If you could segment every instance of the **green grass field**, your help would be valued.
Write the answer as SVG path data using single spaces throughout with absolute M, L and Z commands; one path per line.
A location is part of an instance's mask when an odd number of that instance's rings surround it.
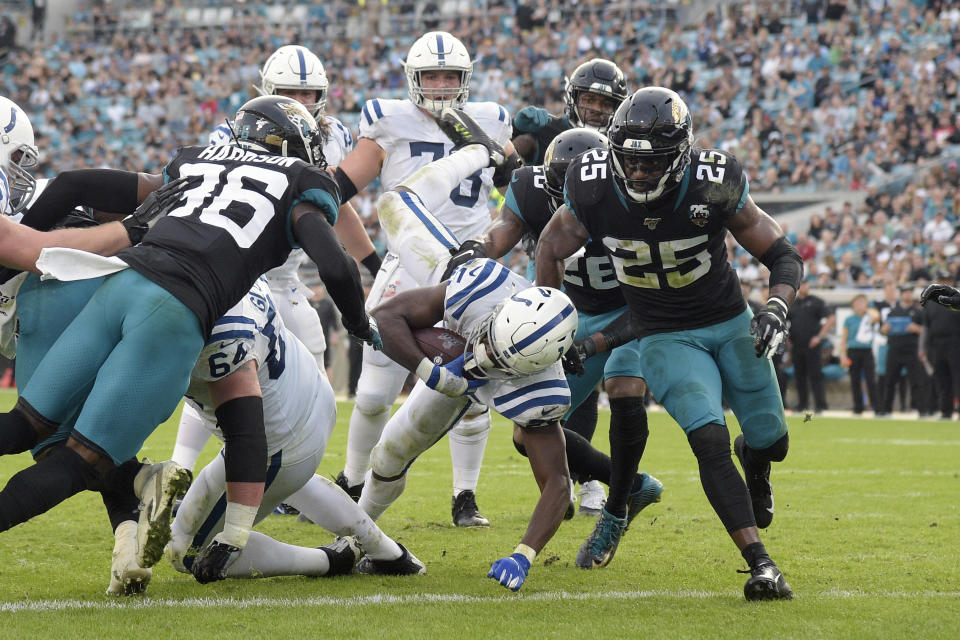
M 406 494 L 380 519 L 382 529 L 412 549 L 429 567 L 426 576 L 395 578 L 352 576 L 330 579 L 284 578 L 222 582 L 203 586 L 161 562 L 145 597 L 118 599 L 105 596 L 113 537 L 97 494 L 78 495 L 47 514 L 3 534 L 0 550 L 0 638 L 142 638 L 299 637 L 356 638 L 516 637 L 523 638 L 851 637 L 956 637 L 960 609 L 960 428 L 956 423 L 828 419 L 791 419 L 791 451 L 786 461 L 773 467 L 778 514 L 763 540 L 797 594 L 792 602 L 748 603 L 742 597 L 743 562 L 702 495 L 696 465 L 682 432 L 664 413 L 654 413 L 643 468 L 665 482 L 663 501 L 643 512 L 626 535 L 611 566 L 590 572 L 578 569 L 572 560 L 594 522 L 582 516 L 565 523 L 535 563 L 523 591 L 512 594 L 484 576 L 492 560 L 511 552 L 523 532 L 538 493 L 527 463 L 512 448 L 509 424 L 497 417 L 487 448 L 477 501 L 493 525 L 488 530 L 458 530 L 450 522 L 450 461 L 445 441 L 422 456 L 412 468 Z M 289 517 L 271 517 L 259 529 L 289 543 L 317 546 L 333 539 L 327 532 Z M 341 403 L 339 423 L 320 470 L 330 476 L 342 468 L 350 404 Z M 171 455 L 176 421 L 166 423 L 149 440 L 142 454 L 159 461 Z M 1 481 L 30 462 L 25 454 L 0 462 Z M 594 443 L 606 450 L 605 412 Z M 216 452 L 212 442 L 201 459 L 202 464 Z M 6 409 L 15 395 L 6 392 L 0 399 Z

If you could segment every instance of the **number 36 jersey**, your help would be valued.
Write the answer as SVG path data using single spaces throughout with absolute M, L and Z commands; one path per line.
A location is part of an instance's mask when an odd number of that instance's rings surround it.
M 133 268 L 174 295 L 197 315 L 207 335 L 217 319 L 246 294 L 261 274 L 283 263 L 295 245 L 290 222 L 291 210 L 304 201 L 317 207 L 332 225 L 336 221 L 340 196 L 335 181 L 325 172 L 296 158 L 260 154 L 233 146 L 183 147 L 163 171 L 168 180 L 184 176 L 202 176 L 200 184 L 186 191 L 183 204 L 158 221 L 141 244 L 122 251 L 118 255 Z
M 630 308 L 645 329 L 642 335 L 702 327 L 730 319 L 746 309 L 736 274 L 728 262 L 725 240 L 727 220 L 744 206 L 749 190 L 747 178 L 735 157 L 720 150 L 690 149 L 691 160 L 679 186 L 655 202 L 646 205 L 630 200 L 613 180 L 606 150 L 590 150 L 569 165 L 565 183 L 565 199 L 567 206 L 588 232 L 592 240 L 601 243 L 610 259 Z

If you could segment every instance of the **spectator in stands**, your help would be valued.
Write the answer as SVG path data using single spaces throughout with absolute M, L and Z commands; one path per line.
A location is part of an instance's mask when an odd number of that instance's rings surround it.
M 812 389 L 814 400 L 814 410 L 819 414 L 828 408 L 825 392 L 822 368 L 822 347 L 825 340 L 835 326 L 835 316 L 833 310 L 820 298 L 810 294 L 810 281 L 804 281 L 798 290 L 796 298 L 788 314 L 790 329 L 791 357 L 794 367 L 798 398 L 796 409 L 800 413 L 808 408 L 808 390 Z

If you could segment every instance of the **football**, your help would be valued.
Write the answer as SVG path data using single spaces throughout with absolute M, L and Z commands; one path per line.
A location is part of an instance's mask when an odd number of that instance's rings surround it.
M 419 347 L 428 358 L 435 364 L 440 365 L 448 363 L 463 354 L 467 343 L 464 338 L 456 333 L 447 329 L 435 327 L 413 330 L 413 335 Z

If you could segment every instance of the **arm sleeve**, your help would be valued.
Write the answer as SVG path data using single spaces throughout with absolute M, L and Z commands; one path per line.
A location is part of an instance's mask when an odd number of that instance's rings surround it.
M 348 329 L 364 326 L 367 321 L 367 315 L 364 309 L 364 296 L 359 271 L 353 259 L 348 255 L 340 244 L 330 224 L 318 213 L 307 213 L 299 218 L 294 225 L 297 239 L 310 258 L 316 263 L 320 277 L 341 314 L 344 327 Z
M 77 206 L 84 206 L 103 211 L 122 214 L 132 212 L 137 208 L 138 175 L 132 172 L 104 169 L 82 169 L 60 173 L 44 190 L 23 217 L 21 224 L 43 231 L 50 230 Z

